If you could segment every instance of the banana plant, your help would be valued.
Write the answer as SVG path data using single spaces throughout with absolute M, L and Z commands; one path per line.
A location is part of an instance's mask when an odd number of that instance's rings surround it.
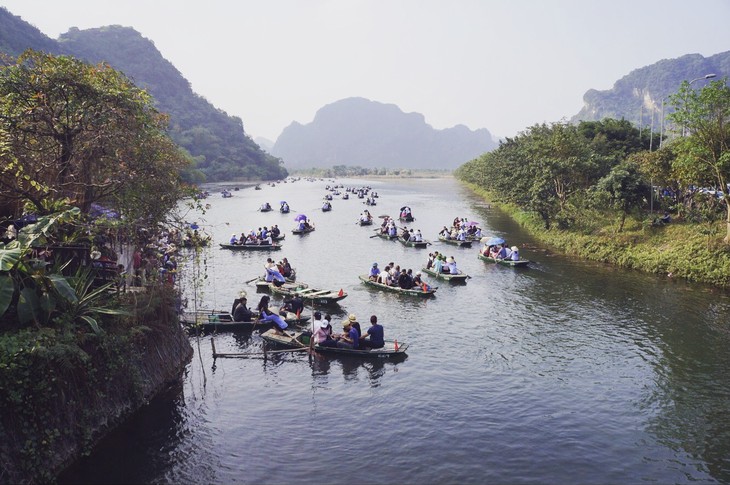
M 121 310 L 110 309 L 98 303 L 111 287 L 112 283 L 97 288 L 93 288 L 94 274 L 89 270 L 80 270 L 72 277 L 66 277 L 61 273 L 68 263 L 49 269 L 46 261 L 33 257 L 34 247 L 45 245 L 57 227 L 74 219 L 79 215 L 78 207 L 63 212 L 39 218 L 37 222 L 20 230 L 17 239 L 6 244 L 0 242 L 0 317 L 15 319 L 23 325 L 46 325 L 54 318 L 65 315 L 72 321 L 86 322 L 94 332 L 101 332 L 95 317 L 99 314 L 124 314 Z M 7 314 L 14 309 L 15 315 Z

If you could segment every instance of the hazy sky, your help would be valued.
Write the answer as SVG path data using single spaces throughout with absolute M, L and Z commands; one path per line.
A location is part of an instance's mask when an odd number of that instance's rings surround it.
M 0 4 L 54 39 L 73 26 L 83 29 L 115 24 L 133 27 L 155 44 L 165 58 L 172 62 L 198 93 L 227 113 L 241 117 L 248 135 L 275 140 L 290 122 L 310 123 L 319 107 L 353 95 L 399 106 L 403 111 L 423 113 L 427 123 L 440 130 L 461 123 L 472 129 L 487 128 L 496 136 L 513 136 L 533 124 L 570 118 L 581 109 L 583 93 L 592 88 L 604 90 L 633 70 L 666 59 L 697 52 L 705 57 L 730 50 L 730 0 L 207 0 L 0 0 Z

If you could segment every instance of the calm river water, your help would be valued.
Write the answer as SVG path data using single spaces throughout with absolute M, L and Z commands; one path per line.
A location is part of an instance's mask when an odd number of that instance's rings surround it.
M 251 307 L 259 301 L 254 287 L 244 282 L 262 273 L 267 253 L 218 250 L 217 243 L 250 228 L 276 224 L 288 232 L 281 251 L 270 255 L 289 258 L 303 283 L 348 291 L 348 297 L 331 310 L 335 322 L 354 312 L 362 323 L 375 313 L 386 328 L 386 337 L 410 344 L 407 360 L 398 363 L 287 355 L 264 359 L 212 359 L 210 337 L 190 338 L 196 353 L 178 389 L 150 404 L 100 445 L 98 450 L 60 478 L 63 483 L 373 483 L 377 484 L 478 483 L 730 483 L 730 299 L 727 292 L 691 285 L 663 276 L 646 275 L 570 259 L 542 249 L 504 215 L 450 179 L 382 181 L 340 179 L 347 186 L 370 185 L 381 196 L 371 213 L 396 215 L 401 205 L 410 205 L 424 236 L 436 241 L 428 250 L 408 249 L 397 243 L 371 238 L 371 229 L 354 224 L 364 206 L 361 199 L 334 200 L 331 213 L 319 211 L 328 181 L 306 181 L 242 189 L 226 200 L 214 191 L 206 218 L 196 221 L 214 236 L 215 246 L 207 252 L 207 281 L 198 298 L 200 307 L 227 309 L 240 290 L 247 290 Z M 390 260 L 417 271 L 434 249 L 455 257 L 461 269 L 473 277 L 463 287 L 440 283 L 435 299 L 423 300 L 382 293 L 364 286 L 358 279 L 376 261 L 383 267 Z M 438 243 L 437 231 L 458 216 L 480 222 L 486 234 L 502 236 L 534 263 L 524 271 L 489 265 L 477 259 L 477 249 L 459 249 Z M 259 352 L 263 344 L 258 332 L 217 334 L 215 341 L 218 352 Z M 298 238 L 290 233 L 296 213 L 309 215 L 317 230 Z M 276 208 L 286 199 L 294 211 L 288 215 L 256 211 L 266 201 Z M 190 278 L 181 278 L 191 306 L 194 300 Z

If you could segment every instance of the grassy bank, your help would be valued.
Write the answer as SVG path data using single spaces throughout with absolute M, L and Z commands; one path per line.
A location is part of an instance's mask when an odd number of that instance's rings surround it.
M 576 216 L 574 225 L 570 230 L 545 229 L 542 221 L 534 215 L 520 211 L 517 207 L 495 202 L 489 193 L 472 184 L 465 184 L 474 192 L 509 214 L 537 240 L 549 247 L 563 253 L 589 260 L 604 262 L 621 267 L 704 283 L 723 288 L 730 288 L 730 246 L 723 242 L 726 227 L 724 221 L 707 224 L 696 224 L 680 221 L 661 226 L 653 226 L 650 220 L 627 219 L 623 229 L 619 231 L 619 221 L 596 211 L 587 210 Z

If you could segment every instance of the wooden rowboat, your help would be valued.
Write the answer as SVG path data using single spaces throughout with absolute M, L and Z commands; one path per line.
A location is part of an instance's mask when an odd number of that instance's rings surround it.
M 386 285 L 369 279 L 368 275 L 359 275 L 359 279 L 364 283 L 370 286 L 380 289 L 410 296 L 429 297 L 434 295 L 437 287 L 433 287 L 429 290 L 425 291 L 422 289 L 406 289 L 394 286 Z
M 422 249 L 426 249 L 430 243 L 429 241 L 414 241 L 406 240 L 401 237 L 398 238 L 398 239 L 400 243 L 407 247 L 412 247 Z
M 399 238 L 396 234 L 396 236 L 391 236 L 387 234 L 383 233 L 382 234 L 379 229 L 375 230 L 375 235 L 371 237 L 377 237 L 386 240 L 395 240 Z
M 371 220 L 358 220 L 358 224 L 361 226 L 368 226 L 373 224 L 372 218 Z
M 326 347 L 315 344 L 311 348 L 318 353 L 345 356 L 388 358 L 405 357 L 408 344 L 404 343 L 397 343 L 391 340 L 386 340 L 384 347 L 377 349 L 364 348 L 360 349 L 355 349 L 335 347 Z M 284 334 L 278 333 L 273 328 L 262 333 L 261 336 L 266 342 L 289 348 L 305 348 L 310 346 L 310 336 L 308 332 L 298 331 L 288 331 Z
M 222 249 L 239 250 L 281 250 L 281 245 L 276 243 L 270 244 L 225 244 L 221 243 L 219 244 Z
M 312 227 L 303 229 L 301 230 L 297 229 L 293 229 L 292 232 L 293 234 L 297 234 L 301 235 L 309 233 L 314 231 L 315 229 L 315 227 L 313 225 Z
M 285 283 L 281 286 L 277 286 L 272 283 L 268 283 L 268 288 L 270 292 L 287 297 L 299 296 L 304 300 L 315 304 L 324 305 L 328 305 L 333 304 L 347 297 L 347 293 L 342 290 L 324 290 L 311 287 L 305 283 Z
M 447 238 L 441 235 L 439 235 L 439 241 L 449 244 L 465 248 L 471 248 L 472 246 L 472 242 L 474 241 L 468 240 L 463 240 L 465 241 L 460 240 L 452 239 Z
M 200 310 L 196 312 L 184 312 L 180 317 L 181 323 L 190 329 L 201 329 L 205 331 L 214 331 L 218 332 L 229 331 L 250 331 L 256 328 L 269 329 L 273 326 L 273 322 L 256 319 L 246 322 L 238 322 L 234 321 L 230 312 L 215 310 Z M 298 319 L 295 314 L 290 313 L 283 319 L 290 325 L 304 325 L 310 320 L 311 316 L 301 316 Z
M 499 264 L 500 265 L 511 267 L 527 267 L 530 261 L 522 259 L 516 261 L 505 259 L 497 259 L 481 254 L 478 254 L 478 258 L 486 262 Z
M 422 271 L 430 276 L 435 278 L 440 279 L 454 283 L 465 283 L 471 277 L 464 273 L 460 269 L 458 274 L 442 273 L 438 273 L 432 269 L 422 268 Z

